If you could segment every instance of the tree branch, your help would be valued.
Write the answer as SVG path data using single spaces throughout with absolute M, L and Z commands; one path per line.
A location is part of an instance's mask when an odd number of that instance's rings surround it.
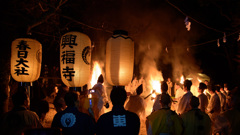
M 56 13 L 60 8 L 63 4 L 64 4 L 69 0 L 63 0 L 65 1 L 61 0 L 58 5 L 55 9 L 55 10 L 51 12 L 46 15 L 44 16 L 46 17 L 44 17 L 40 20 L 29 26 L 28 26 L 27 30 L 27 34 L 30 34 L 31 29 L 40 25 L 46 21 L 51 17 L 56 14 Z
M 103 29 L 104 28 L 99 28 L 91 26 L 76 20 L 70 17 L 63 15 L 61 15 L 62 17 L 72 21 L 76 23 L 84 26 L 89 28 L 101 31 L 104 31 L 110 33 L 114 33 L 112 31 Z

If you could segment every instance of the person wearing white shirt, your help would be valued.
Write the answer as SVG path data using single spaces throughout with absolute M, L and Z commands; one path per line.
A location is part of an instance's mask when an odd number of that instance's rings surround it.
M 170 109 L 175 110 L 176 110 L 178 106 L 178 104 L 180 100 L 185 93 L 183 89 L 182 90 L 181 85 L 178 81 L 175 85 L 176 89 L 175 99 L 174 97 L 175 104 L 174 102 L 172 107 L 174 107 Z
M 216 88 L 212 88 L 208 87 L 210 88 L 208 89 L 211 96 L 207 109 L 207 112 L 212 120 L 220 113 L 221 109 L 220 101 L 219 97 L 216 93 L 216 91 L 215 93 Z
M 193 95 L 190 90 L 192 85 L 192 82 L 189 80 L 185 80 L 183 85 L 183 89 L 185 93 L 181 99 L 180 99 L 176 113 L 181 115 L 182 114 L 185 112 L 189 111 L 191 109 L 190 104 L 190 100 Z
M 226 96 L 222 93 L 221 93 L 220 89 L 221 89 L 220 85 L 215 86 L 216 88 L 216 92 L 219 97 L 220 101 L 221 108 L 221 112 L 224 112 L 225 108 L 226 100 Z
M 199 103 L 200 103 L 198 108 L 202 111 L 205 112 L 206 112 L 206 109 L 208 105 L 208 97 L 203 93 L 206 88 L 207 90 L 207 88 L 206 84 L 202 83 L 200 83 L 199 86 L 198 90 L 199 94 L 198 99 L 199 97 Z

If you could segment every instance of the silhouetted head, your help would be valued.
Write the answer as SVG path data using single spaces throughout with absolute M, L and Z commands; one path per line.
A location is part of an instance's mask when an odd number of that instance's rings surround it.
M 198 97 L 192 96 L 190 100 L 190 106 L 193 108 L 198 108 L 199 104 L 199 100 Z
M 215 85 L 214 87 L 215 91 L 220 92 L 220 87 L 221 89 L 220 85 Z
M 168 86 L 166 82 L 164 81 L 161 82 L 161 87 L 162 93 L 166 93 L 168 89 Z
M 25 88 L 23 87 L 19 87 L 17 92 L 12 95 L 12 101 L 14 106 L 20 106 L 24 105 L 26 107 L 30 106 L 29 105 L 29 97 L 27 92 Z
M 203 90 L 207 89 L 207 85 L 206 84 L 201 82 L 200 84 L 199 82 L 199 89 Z
M 118 105 L 123 106 L 126 100 L 127 96 L 125 89 L 122 87 L 113 87 L 112 92 L 111 90 L 110 98 L 112 102 L 113 106 L 116 105 Z
M 213 92 L 214 93 L 215 92 L 215 88 L 210 84 L 209 86 L 208 84 L 208 90 L 209 92 Z
M 171 97 L 168 95 L 170 94 L 162 93 L 160 97 L 160 103 L 164 106 L 165 105 L 169 105 L 169 104 L 171 101 Z
M 79 99 L 79 94 L 75 91 L 70 91 L 66 93 L 64 97 L 65 102 L 68 107 L 72 107 L 76 105 L 76 104 Z
M 188 80 L 185 80 L 183 85 L 189 92 L 190 90 L 190 89 L 192 85 L 192 81 Z

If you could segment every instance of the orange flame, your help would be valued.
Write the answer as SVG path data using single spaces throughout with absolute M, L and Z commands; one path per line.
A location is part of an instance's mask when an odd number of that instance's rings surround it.
M 160 76 L 156 75 L 153 76 L 152 74 L 149 81 L 150 83 L 150 87 L 152 95 L 151 94 L 152 99 L 154 99 L 157 97 L 155 96 L 161 93 L 161 85 L 160 81 L 162 81 L 162 78 Z M 152 92 L 155 91 L 154 93 Z M 151 100 L 153 101 L 155 100 Z
M 93 62 L 92 79 L 91 77 L 90 85 L 91 83 L 91 88 L 96 84 L 97 84 L 98 77 L 101 75 L 101 68 L 99 63 L 95 61 L 96 62 Z
M 152 87 L 152 91 L 155 90 L 155 92 L 159 94 L 160 92 L 161 94 L 161 89 L 160 91 L 161 87 L 160 84 L 161 86 L 160 81 L 161 80 L 151 80 L 151 82 L 150 82 Z
M 152 96 L 152 98 L 156 98 L 156 93 L 153 93 Z
M 182 75 L 180 79 L 180 83 L 183 84 L 184 84 L 184 76 Z
M 146 84 L 145 82 L 146 86 L 146 90 L 148 91 L 147 93 L 148 95 L 151 94 L 149 98 L 145 100 L 147 105 L 145 110 L 146 116 L 150 115 L 152 111 L 153 105 L 153 104 L 155 101 L 156 96 L 161 93 L 161 84 L 160 82 L 164 80 L 162 74 L 162 72 L 157 70 L 155 67 L 149 67 L 152 68 L 148 71 L 151 71 L 147 74 L 149 75 L 145 78 Z
M 88 98 L 92 98 L 92 94 L 88 94 Z

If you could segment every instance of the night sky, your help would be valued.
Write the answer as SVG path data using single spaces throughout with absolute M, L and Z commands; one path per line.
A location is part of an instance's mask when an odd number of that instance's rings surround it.
M 214 83 L 232 82 L 239 83 L 239 59 L 240 52 L 238 39 L 240 30 L 240 15 L 239 11 L 240 3 L 238 0 L 218 0 L 212 1 L 198 0 L 194 1 L 190 0 L 147 0 L 143 1 L 135 0 L 81 0 L 77 1 L 69 0 L 58 7 L 60 1 L 56 0 L 31 1 L 27 0 L 11 0 L 1 4 L 1 25 L 2 45 L 1 54 L 1 69 L 2 79 L 4 80 L 5 75 L 10 73 L 10 49 L 11 43 L 14 39 L 22 37 L 29 37 L 34 38 L 42 43 L 43 53 L 42 65 L 55 66 L 59 66 L 59 44 L 61 36 L 68 31 L 79 31 L 88 35 L 94 46 L 92 53 L 92 60 L 105 61 L 105 48 L 106 42 L 114 30 L 122 29 L 128 31 L 130 37 L 134 40 L 135 46 L 135 64 L 134 73 L 137 77 L 146 75 L 150 71 L 146 71 L 147 65 L 154 66 L 162 73 L 164 78 L 170 77 L 174 79 L 182 74 L 187 75 L 190 73 L 203 73 L 208 75 Z M 187 15 L 191 24 L 191 31 L 187 31 L 184 22 Z M 223 37 L 225 31 L 227 42 L 223 44 Z M 219 38 L 220 47 L 216 46 Z M 31 32 L 31 35 L 26 34 Z

